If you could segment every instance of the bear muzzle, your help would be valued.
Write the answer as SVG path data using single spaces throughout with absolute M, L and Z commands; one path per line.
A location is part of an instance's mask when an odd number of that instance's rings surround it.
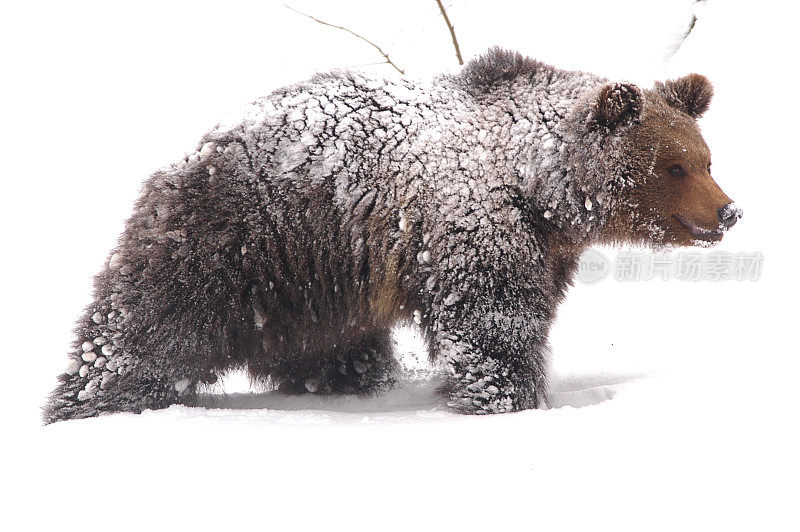
M 688 217 L 678 214 L 673 215 L 690 233 L 694 237 L 700 240 L 711 242 L 716 242 L 721 240 L 723 236 L 723 232 L 732 228 L 743 215 L 743 211 L 736 206 L 734 202 L 730 202 L 717 210 L 718 224 L 716 228 L 712 229 L 704 227 Z
M 687 217 L 677 214 L 673 215 L 683 226 L 687 228 L 691 235 L 696 239 L 711 242 L 716 242 L 721 240 L 723 235 L 723 231 L 720 227 L 713 229 L 708 229 L 699 225 Z
M 743 215 L 743 211 L 734 204 L 736 203 L 732 202 L 727 204 L 718 210 L 718 217 L 721 230 L 728 230 L 734 226 Z

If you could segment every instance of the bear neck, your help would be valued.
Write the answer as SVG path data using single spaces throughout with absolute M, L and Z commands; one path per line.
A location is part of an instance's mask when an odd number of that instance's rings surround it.
M 616 176 L 615 164 L 621 154 L 622 139 L 621 132 L 611 134 L 587 127 L 586 118 L 599 88 L 606 81 L 592 74 L 552 70 L 512 84 L 504 99 L 499 97 L 492 105 L 513 109 L 514 119 L 509 132 L 509 144 L 514 155 L 513 162 L 523 194 L 530 200 L 532 214 L 542 226 L 563 235 L 563 242 L 571 247 L 580 248 L 599 242 L 613 202 L 615 183 L 620 179 Z

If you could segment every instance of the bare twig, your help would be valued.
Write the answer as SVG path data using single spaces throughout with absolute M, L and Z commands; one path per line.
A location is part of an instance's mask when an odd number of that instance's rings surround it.
M 378 62 L 373 62 L 357 64 L 347 65 L 343 68 L 358 68 L 368 66 L 383 65 L 388 63 L 385 61 L 376 61 Z
M 296 13 L 323 25 L 342 30 L 352 35 L 374 47 L 386 60 L 379 64 L 388 64 L 391 66 L 401 74 L 405 75 L 404 70 L 399 67 L 392 61 L 387 53 L 375 43 L 355 32 L 345 27 L 323 21 L 311 15 L 302 12 L 286 4 L 282 4 L 287 8 Z
M 696 14 L 692 14 L 692 16 L 688 26 L 688 29 L 683 33 L 678 42 L 674 43 L 667 55 L 667 58 L 671 58 L 672 56 L 676 55 L 679 50 L 687 39 L 695 27 L 698 20 Z M 703 4 L 707 0 L 695 0 L 694 4 Z
M 450 21 L 445 8 L 441 0 L 436 0 L 441 13 L 445 21 L 451 36 L 453 44 L 459 65 L 463 65 L 463 61 L 459 46 L 453 26 Z

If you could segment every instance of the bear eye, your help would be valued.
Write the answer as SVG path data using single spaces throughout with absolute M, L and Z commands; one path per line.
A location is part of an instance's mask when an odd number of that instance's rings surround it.
M 668 170 L 671 176 L 678 178 L 679 177 L 683 177 L 687 174 L 686 173 L 682 167 L 682 166 L 678 164 L 673 164 L 675 165 L 670 166 Z
M 711 172 L 711 162 L 709 162 L 707 168 L 708 173 L 710 174 Z

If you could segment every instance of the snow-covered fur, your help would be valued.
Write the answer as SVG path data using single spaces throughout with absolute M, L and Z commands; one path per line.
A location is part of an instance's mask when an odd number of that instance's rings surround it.
M 242 123 L 217 127 L 202 139 L 195 154 L 150 176 L 121 239 L 96 280 L 96 297 L 81 319 L 69 364 L 45 408 L 45 422 L 117 411 L 139 411 L 190 401 L 197 386 L 232 368 L 244 367 L 256 378 L 291 393 L 372 393 L 394 382 L 390 330 L 397 322 L 416 322 L 426 335 L 431 356 L 444 362 L 449 378 L 442 392 L 449 406 L 465 413 L 496 413 L 536 407 L 545 404 L 548 331 L 583 248 L 593 242 L 625 239 L 617 232 L 603 232 L 614 210 L 636 209 L 625 193 L 653 176 L 652 150 L 629 145 L 630 128 L 641 127 L 648 107 L 692 121 L 682 110 L 670 108 L 656 91 L 644 91 L 631 84 L 611 83 L 591 74 L 559 70 L 511 52 L 492 50 L 454 75 L 440 76 L 427 86 L 407 80 L 374 79 L 351 71 L 326 74 L 279 90 L 253 103 Z M 649 232 L 655 240 L 665 230 L 653 222 Z M 651 157 L 629 157 L 632 148 Z

